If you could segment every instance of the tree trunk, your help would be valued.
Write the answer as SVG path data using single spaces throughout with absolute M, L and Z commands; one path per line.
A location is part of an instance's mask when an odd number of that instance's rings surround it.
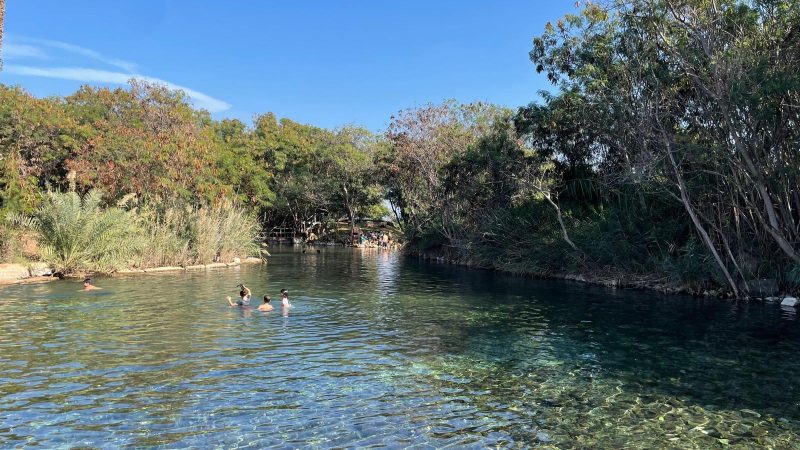
M 550 193 L 543 191 L 543 193 L 547 201 L 555 208 L 557 215 L 557 219 L 559 223 L 562 233 L 563 238 L 568 245 L 575 251 L 580 251 L 570 238 L 567 230 L 565 226 L 560 208 L 552 199 Z
M 350 223 L 350 237 L 351 245 L 355 245 L 354 241 L 353 243 L 354 238 L 355 218 L 355 216 L 352 210 L 348 210 Z
M 706 246 L 712 254 L 723 273 L 735 296 L 739 296 L 738 288 L 712 241 L 708 233 L 703 226 L 693 208 L 689 197 L 688 190 L 674 156 L 671 145 L 667 137 L 663 133 L 661 129 L 663 142 L 676 177 L 676 183 L 680 192 L 680 198 L 696 229 L 700 235 Z

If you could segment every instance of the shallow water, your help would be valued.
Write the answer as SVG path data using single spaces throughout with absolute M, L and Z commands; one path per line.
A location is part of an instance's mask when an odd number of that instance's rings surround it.
M 6 287 L 0 290 L 0 447 L 75 447 L 315 448 L 375 446 L 429 448 L 451 447 L 626 448 L 800 448 L 800 360 L 796 346 L 800 333 L 795 311 L 771 305 L 743 304 L 586 287 L 567 283 L 525 280 L 492 273 L 418 262 L 385 252 L 324 249 L 321 253 L 276 252 L 267 265 L 181 273 L 150 274 L 97 280 L 104 290 L 85 294 L 75 282 Z M 289 288 L 294 307 L 285 315 L 279 305 L 270 314 L 227 307 L 223 295 L 236 295 L 238 282 L 249 284 L 256 296 Z

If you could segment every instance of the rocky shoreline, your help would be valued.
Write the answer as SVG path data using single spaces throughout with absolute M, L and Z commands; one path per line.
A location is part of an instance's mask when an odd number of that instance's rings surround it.
M 53 279 L 52 272 L 45 263 L 30 263 L 26 264 L 8 263 L 4 263 L 0 265 L 0 285 L 5 285 L 23 283 L 45 282 Z
M 46 263 L 34 262 L 36 263 L 20 264 L 10 263 L 0 264 L 0 286 L 6 285 L 32 283 L 53 281 L 62 278 L 55 275 Z M 262 264 L 266 262 L 262 258 L 250 257 L 242 259 L 236 258 L 231 262 L 227 263 L 214 263 L 184 266 L 168 266 L 140 269 L 131 268 L 118 270 L 110 274 L 110 276 L 136 274 L 165 272 L 223 268 L 238 266 L 242 264 Z M 81 278 L 87 274 L 76 274 L 66 278 Z

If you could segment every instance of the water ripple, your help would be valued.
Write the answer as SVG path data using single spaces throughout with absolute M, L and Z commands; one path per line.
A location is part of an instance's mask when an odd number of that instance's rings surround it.
M 732 304 L 588 288 L 565 283 L 532 281 L 406 260 L 388 252 L 355 252 L 326 249 L 322 253 L 276 252 L 268 266 L 198 272 L 149 274 L 98 280 L 105 290 L 83 294 L 75 282 L 3 287 L 0 302 L 0 447 L 291 448 L 379 447 L 398 448 L 565 448 L 708 448 L 712 446 L 800 448 L 800 365 L 794 345 L 800 336 L 795 316 L 773 306 Z M 228 307 L 223 298 L 234 293 L 239 282 L 248 284 L 257 296 L 290 288 L 294 308 L 265 313 Z

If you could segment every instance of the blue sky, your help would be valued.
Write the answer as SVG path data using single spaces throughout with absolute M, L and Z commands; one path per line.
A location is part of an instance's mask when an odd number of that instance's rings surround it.
M 516 107 L 536 99 L 538 90 L 550 88 L 544 76 L 537 74 L 527 56 L 533 37 L 541 33 L 546 22 L 576 11 L 574 0 L 529 1 L 364 1 L 98 0 L 11 0 L 7 2 L 1 83 L 19 85 L 38 96 L 70 94 L 82 84 L 116 86 L 135 75 L 186 90 L 196 105 L 210 110 L 215 118 L 234 117 L 250 123 L 254 114 L 271 111 L 282 117 L 325 127 L 358 124 L 377 131 L 387 126 L 390 116 L 401 109 L 452 98 L 464 102 L 481 100 Z

